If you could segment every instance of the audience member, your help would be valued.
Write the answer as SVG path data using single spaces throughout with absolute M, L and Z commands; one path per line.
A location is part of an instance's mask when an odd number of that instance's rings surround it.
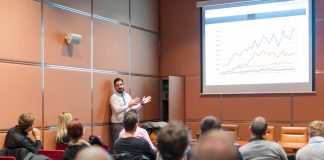
M 63 112 L 59 115 L 58 120 L 58 124 L 56 137 L 56 141 L 59 145 L 59 143 L 63 144 L 67 144 L 70 140 L 70 138 L 67 134 L 67 127 L 68 121 L 69 123 L 72 119 L 72 117 L 71 113 L 65 112 Z
M 134 155 L 134 156 L 143 155 L 147 157 L 151 160 L 155 160 L 156 159 L 156 155 L 155 151 L 151 148 L 149 144 L 146 140 L 134 137 L 134 134 L 136 130 L 139 121 L 139 117 L 137 113 L 134 111 L 130 110 L 124 114 L 123 121 L 124 126 L 125 130 L 125 134 L 123 136 L 116 140 L 114 147 L 115 147 L 115 151 L 117 154 L 128 153 Z
M 176 160 L 187 159 L 186 149 L 187 150 L 188 149 L 189 141 L 189 132 L 187 128 L 183 125 L 177 124 L 171 124 L 161 129 L 159 133 L 158 132 L 157 145 L 158 151 L 159 151 L 157 159 L 160 160 Z
M 40 132 L 37 128 L 33 128 L 33 124 L 35 119 L 35 116 L 31 113 L 24 113 L 19 116 L 18 120 L 18 124 L 14 127 L 9 129 L 5 138 L 4 147 L 5 148 L 9 150 L 17 149 L 20 148 L 24 148 L 33 153 L 36 154 L 38 150 L 42 148 Z M 32 131 L 32 135 L 34 136 L 35 140 L 35 142 L 28 137 L 28 132 L 29 132 Z
M 249 143 L 239 148 L 239 150 L 243 157 L 243 159 L 252 160 L 261 159 L 282 160 L 287 160 L 287 156 L 284 150 L 279 144 L 265 140 L 263 137 L 266 133 L 267 127 L 267 122 L 265 118 L 260 116 L 255 118 L 254 119 L 251 123 L 250 130 L 252 135 Z
M 202 135 L 198 142 L 195 146 L 194 151 L 194 160 L 236 160 L 237 154 L 237 148 L 234 144 L 235 140 L 233 136 L 226 132 L 214 130 L 212 130 Z
M 65 150 L 63 159 L 66 160 L 74 160 L 75 157 L 77 153 L 78 152 L 82 149 L 88 147 L 90 144 L 84 140 L 82 139 L 83 133 L 83 126 L 80 120 L 78 119 L 74 119 L 70 121 L 67 126 L 67 131 L 68 135 L 71 139 L 69 143 L 68 142 L 68 146 Z
M 324 122 L 322 121 L 314 121 L 310 123 L 308 128 L 309 136 L 309 142 L 306 146 L 299 150 L 298 151 L 296 155 L 296 160 L 324 160 Z
M 84 149 L 83 149 L 79 152 L 78 152 L 75 160 L 113 160 L 111 156 L 109 155 L 107 151 L 106 151 L 101 147 L 95 146 L 91 146 Z
M 145 139 L 150 145 L 153 150 L 156 151 L 156 147 L 153 144 L 150 138 L 150 137 L 145 129 L 142 128 L 137 125 L 136 132 L 135 130 L 134 137 Z M 125 133 L 125 129 L 124 129 L 120 132 L 119 137 L 119 138 L 125 136 L 126 132 Z M 137 111 L 135 110 L 131 110 L 128 112 L 135 112 L 133 113 L 137 114 Z
M 203 134 L 212 129 L 220 130 L 221 128 L 221 121 L 216 118 L 217 117 L 211 116 L 207 116 L 201 120 L 200 125 L 201 134 Z

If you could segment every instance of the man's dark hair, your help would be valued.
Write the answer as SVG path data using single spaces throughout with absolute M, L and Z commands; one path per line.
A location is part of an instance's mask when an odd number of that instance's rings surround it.
M 215 117 L 213 116 L 208 116 L 204 118 L 201 121 L 200 125 L 201 133 L 203 134 L 212 129 L 215 129 L 220 130 L 221 128 L 221 121 Z
M 76 140 L 80 139 L 83 135 L 83 126 L 80 120 L 78 119 L 74 119 L 70 121 L 67 126 L 67 131 L 68 135 L 71 139 Z
M 121 81 L 123 82 L 124 81 L 120 78 L 115 78 L 114 80 L 114 84 L 115 86 L 116 82 Z
M 162 128 L 158 134 L 157 143 L 157 147 L 163 160 L 178 160 L 183 157 L 185 151 L 189 143 L 189 134 L 188 130 L 184 125 L 176 124 L 172 124 L 163 128 Z
M 261 138 L 261 140 L 264 134 L 265 136 L 267 129 L 267 122 L 265 118 L 260 116 L 259 116 L 255 118 L 254 118 L 252 122 L 251 123 L 251 129 L 252 135 L 253 133 L 256 137 L 257 138 Z
M 125 130 L 125 131 L 129 132 L 134 131 L 135 128 L 137 123 L 139 122 L 139 117 L 136 111 L 137 110 L 129 110 L 129 111 L 125 113 L 123 121 L 124 126 Z

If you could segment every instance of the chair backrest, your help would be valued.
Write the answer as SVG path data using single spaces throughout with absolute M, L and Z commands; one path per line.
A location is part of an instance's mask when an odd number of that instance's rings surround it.
M 15 160 L 17 159 L 13 156 L 0 156 L 0 160 Z
M 274 127 L 272 126 L 268 126 L 267 128 L 266 135 L 263 136 L 266 140 L 271 141 L 275 140 L 274 139 Z
M 282 142 L 289 143 L 307 143 L 308 141 L 308 136 L 307 127 L 281 127 L 281 137 L 280 141 Z
M 38 154 L 44 155 L 50 158 L 52 159 L 50 160 L 61 160 L 63 159 L 64 151 L 65 150 L 40 150 L 39 149 Z
M 222 130 L 230 133 L 234 135 L 232 136 L 235 136 L 238 140 L 239 130 L 239 126 L 234 124 L 222 124 L 221 126 Z
M 56 143 L 56 150 L 65 150 L 68 146 L 68 144 L 62 143 Z
M 107 144 L 102 144 L 101 147 L 105 149 L 107 152 L 109 148 L 109 145 Z

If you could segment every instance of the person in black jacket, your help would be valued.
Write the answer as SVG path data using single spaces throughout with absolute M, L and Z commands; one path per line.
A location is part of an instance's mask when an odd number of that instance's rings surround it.
M 33 124 L 35 119 L 35 116 L 31 113 L 24 113 L 19 116 L 18 120 L 18 124 L 14 127 L 9 129 L 6 136 L 4 146 L 7 150 L 12 150 L 20 148 L 24 148 L 33 153 L 36 154 L 38 150 L 42 148 L 40 132 L 37 128 L 33 128 Z M 28 137 L 28 132 L 29 132 L 32 131 L 32 134 L 35 138 L 35 142 Z

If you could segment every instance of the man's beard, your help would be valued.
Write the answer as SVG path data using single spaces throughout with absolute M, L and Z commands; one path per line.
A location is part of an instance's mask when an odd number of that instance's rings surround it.
M 119 93 L 123 93 L 124 92 L 124 88 L 119 88 L 121 89 L 117 89 L 118 94 Z

